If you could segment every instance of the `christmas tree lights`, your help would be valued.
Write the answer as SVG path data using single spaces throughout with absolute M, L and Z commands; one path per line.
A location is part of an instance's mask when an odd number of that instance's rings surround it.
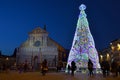
M 79 8 L 80 10 L 80 14 L 78 19 L 77 26 L 74 37 L 71 49 L 69 54 L 68 61 L 67 65 L 71 65 L 71 62 L 74 61 L 75 61 L 77 68 L 87 68 L 88 66 L 88 60 L 90 59 L 92 61 L 94 69 L 95 68 L 100 68 L 99 60 L 97 51 L 95 47 L 94 39 L 93 38 L 89 28 L 89 24 L 87 18 L 86 18 L 87 16 L 84 10 L 86 9 L 86 7 L 83 3 L 82 6 L 81 4 Z

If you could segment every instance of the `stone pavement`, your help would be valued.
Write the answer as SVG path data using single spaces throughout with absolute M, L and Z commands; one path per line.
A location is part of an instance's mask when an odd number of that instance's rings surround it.
M 97 74 L 91 77 L 88 76 L 88 74 L 84 74 L 77 72 L 77 74 L 76 72 L 74 76 L 72 76 L 69 74 L 67 74 L 63 72 L 57 72 L 59 73 L 54 72 L 50 72 L 48 73 L 44 76 L 41 76 L 43 75 L 39 72 L 31 72 L 21 73 L 21 74 L 17 72 L 9 72 L 7 73 L 4 72 L 0 73 L 0 80 L 120 80 L 120 77 L 116 77 L 110 76 L 105 78 L 101 75 L 103 74 Z

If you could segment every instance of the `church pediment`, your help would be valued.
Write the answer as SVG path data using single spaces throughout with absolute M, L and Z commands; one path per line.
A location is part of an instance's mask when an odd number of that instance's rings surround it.
M 31 34 L 38 34 L 45 33 L 49 33 L 47 31 L 39 27 L 36 28 L 30 32 L 28 33 Z

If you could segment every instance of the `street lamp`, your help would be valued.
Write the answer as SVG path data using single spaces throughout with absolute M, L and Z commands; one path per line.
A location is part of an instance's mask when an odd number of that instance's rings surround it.
M 111 59 L 110 58 L 110 56 L 108 52 L 107 54 L 107 60 Z
M 39 58 L 41 64 L 42 62 L 42 55 L 41 48 L 39 48 Z
M 100 59 L 102 63 L 103 60 L 103 55 L 100 55 Z
M 120 44 L 118 42 L 117 47 L 118 52 L 120 49 Z
M 111 46 L 112 52 L 116 49 L 115 48 L 112 44 Z

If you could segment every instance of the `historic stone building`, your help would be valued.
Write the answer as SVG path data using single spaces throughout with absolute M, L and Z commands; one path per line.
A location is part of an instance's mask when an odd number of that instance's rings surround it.
M 48 63 L 48 67 L 55 67 L 61 63 L 62 61 L 62 55 L 65 54 L 65 49 L 52 39 L 49 37 L 48 36 L 48 31 L 47 33 L 46 28 L 43 29 L 39 27 L 36 28 L 30 32 L 29 31 L 29 36 L 27 40 L 23 43 L 21 44 L 19 48 L 17 48 L 16 60 L 17 64 L 19 64 L 27 62 L 29 65 L 34 66 L 36 67 L 40 65 L 44 59 L 46 59 Z
M 100 52 L 99 56 L 100 54 L 100 62 L 103 62 L 101 61 L 106 60 L 110 62 L 108 63 L 118 62 L 120 65 L 120 39 L 116 39 L 112 41 L 111 40 L 110 45 L 107 45 L 109 46 L 101 51 Z

